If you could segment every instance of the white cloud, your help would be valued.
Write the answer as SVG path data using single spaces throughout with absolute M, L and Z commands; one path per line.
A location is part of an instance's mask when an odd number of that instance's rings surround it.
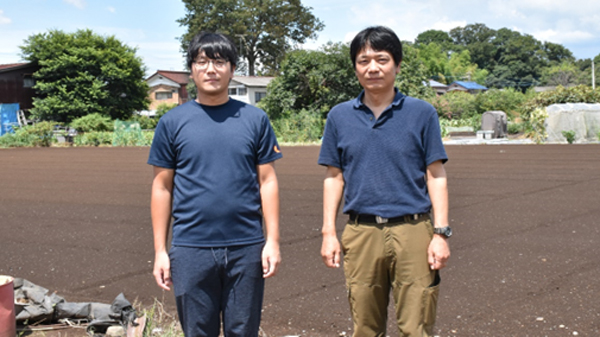
M 457 27 L 465 27 L 467 24 L 467 22 L 463 20 L 464 21 L 451 21 L 447 19 L 449 18 L 443 18 L 442 21 L 439 21 L 433 24 L 433 26 L 429 29 L 439 30 L 448 32 L 453 29 Z
M 73 5 L 78 8 L 81 9 L 83 9 L 85 6 L 85 0 L 63 0 L 63 2 Z
M 4 15 L 3 10 L 0 10 L 0 25 L 6 24 L 10 24 L 12 21 L 11 19 L 5 16 Z
M 532 35 L 537 39 L 541 41 L 548 41 L 561 44 L 568 43 L 575 43 L 593 39 L 595 35 L 588 32 L 578 30 L 572 31 L 563 31 L 557 30 L 549 29 L 547 30 L 534 32 Z
M 350 31 L 352 32 L 347 32 L 344 37 L 343 41 L 344 43 L 351 42 L 354 38 L 359 32 L 360 31 Z
M 116 9 L 113 7 L 109 7 L 107 8 L 109 12 L 114 13 L 116 12 Z

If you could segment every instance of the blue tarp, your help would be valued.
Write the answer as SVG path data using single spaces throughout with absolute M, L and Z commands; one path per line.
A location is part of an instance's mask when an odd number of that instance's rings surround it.
M 10 132 L 10 133 L 14 132 L 12 127 L 18 125 L 17 113 L 19 109 L 19 103 L 14 103 L 12 104 L 0 104 L 0 136 L 6 133 Z

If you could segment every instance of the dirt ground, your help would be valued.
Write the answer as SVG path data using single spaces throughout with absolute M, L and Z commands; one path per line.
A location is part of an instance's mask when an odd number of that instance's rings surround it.
M 455 233 L 451 240 L 452 256 L 449 267 L 443 270 L 436 333 L 441 336 L 600 336 L 600 270 L 598 262 L 600 235 L 600 145 L 479 145 L 475 146 L 446 146 L 450 161 L 445 165 L 449 178 L 451 223 Z M 58 293 L 70 302 L 91 301 L 110 303 L 122 291 L 129 300 L 151 306 L 155 298 L 164 302 L 168 309 L 174 311 L 173 293 L 162 293 L 151 276 L 153 253 L 149 206 L 152 169 L 145 164 L 149 148 L 31 148 L 0 150 L 0 273 L 24 278 Z M 326 269 L 319 257 L 323 168 L 316 164 L 319 147 L 283 147 L 284 158 L 277 163 L 281 192 L 281 230 L 283 263 L 278 276 L 267 281 L 262 327 L 269 337 L 292 336 L 338 336 L 343 333 L 351 334 L 351 325 L 342 270 Z M 397 329 L 389 323 L 389 336 L 398 336 Z M 345 219 L 343 215 L 337 223 L 340 233 Z

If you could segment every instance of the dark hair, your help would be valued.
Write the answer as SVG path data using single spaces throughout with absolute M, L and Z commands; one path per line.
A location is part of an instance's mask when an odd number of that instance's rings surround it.
M 187 54 L 187 66 L 191 71 L 192 64 L 200 53 L 203 51 L 207 57 L 211 59 L 222 58 L 229 62 L 232 66 L 236 66 L 238 57 L 237 50 L 234 43 L 225 35 L 217 33 L 200 32 L 193 37 L 189 44 Z
M 383 26 L 373 26 L 365 29 L 358 33 L 352 41 L 350 47 L 350 53 L 352 61 L 354 67 L 356 67 L 356 58 L 359 52 L 365 48 L 370 47 L 376 51 L 388 51 L 392 56 L 396 66 L 399 65 L 402 60 L 402 45 L 400 40 L 392 30 Z

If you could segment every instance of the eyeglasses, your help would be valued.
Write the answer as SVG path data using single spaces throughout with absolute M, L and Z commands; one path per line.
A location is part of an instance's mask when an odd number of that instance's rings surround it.
M 212 63 L 215 69 L 220 69 L 224 68 L 227 63 L 227 60 L 219 58 L 220 59 L 204 59 L 196 60 L 194 63 L 198 68 L 203 70 L 208 68 L 209 64 Z

